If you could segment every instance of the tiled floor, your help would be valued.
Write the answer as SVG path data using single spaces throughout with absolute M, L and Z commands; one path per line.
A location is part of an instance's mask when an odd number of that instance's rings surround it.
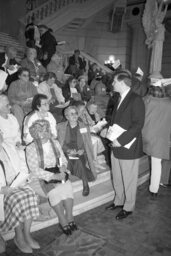
M 127 219 L 120 221 L 115 220 L 115 216 L 119 210 L 113 211 L 105 211 L 105 205 L 99 207 L 76 217 L 77 224 L 84 230 L 104 238 L 106 242 L 100 255 L 105 256 L 170 256 L 171 254 L 171 188 L 160 188 L 160 192 L 157 200 L 152 200 L 148 193 L 148 184 L 146 183 L 138 188 L 136 208 L 134 214 L 128 217 Z M 34 233 L 34 237 L 39 241 L 42 246 L 50 243 L 60 234 L 57 225 Z M 12 241 L 8 241 L 7 256 L 19 256 L 24 254 L 19 253 Z M 70 256 L 70 252 L 66 254 L 61 254 L 64 256 Z M 50 252 L 45 255 L 52 256 Z

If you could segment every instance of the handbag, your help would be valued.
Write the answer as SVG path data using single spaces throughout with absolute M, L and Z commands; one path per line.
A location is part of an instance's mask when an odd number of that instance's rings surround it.
M 49 181 L 48 182 L 44 180 L 41 180 L 39 181 L 42 188 L 45 194 L 47 194 L 53 189 L 54 189 L 57 183 L 62 183 L 62 180 L 53 180 L 53 179 Z M 45 170 L 53 173 L 56 174 L 60 173 L 59 167 L 57 166 L 49 168 L 45 168 Z M 66 171 L 65 174 L 65 178 L 64 182 L 65 182 L 69 179 L 69 175 Z

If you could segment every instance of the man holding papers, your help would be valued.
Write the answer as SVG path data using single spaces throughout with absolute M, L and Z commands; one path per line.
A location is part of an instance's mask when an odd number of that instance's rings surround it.
M 140 157 L 143 155 L 142 146 L 142 138 L 141 131 L 144 123 L 145 113 L 145 109 L 143 101 L 140 96 L 134 93 L 131 88 L 132 84 L 131 77 L 129 73 L 125 71 L 121 71 L 115 75 L 112 86 L 113 86 L 114 90 L 120 94 L 120 99 L 118 103 L 114 108 L 112 116 L 111 123 L 106 136 L 111 142 L 111 159 L 112 169 L 113 183 L 115 195 L 114 202 L 110 205 L 105 208 L 113 210 L 117 208 L 123 208 L 116 216 L 117 220 L 125 218 L 133 212 L 135 205 L 137 185 L 139 162 Z

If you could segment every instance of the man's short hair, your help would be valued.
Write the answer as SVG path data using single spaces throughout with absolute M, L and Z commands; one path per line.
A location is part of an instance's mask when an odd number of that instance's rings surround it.
M 64 111 L 65 118 L 67 116 L 69 111 L 73 109 L 74 110 L 77 112 L 77 110 L 76 106 L 71 106 L 67 107 Z
M 32 110 L 35 110 L 33 111 L 38 110 L 39 110 L 39 108 L 41 105 L 41 101 L 43 100 L 47 100 L 48 98 L 46 95 L 42 94 L 36 94 L 33 99 L 32 102 Z
M 75 49 L 74 51 L 74 55 L 75 53 L 79 53 L 80 55 L 80 50 L 79 49 Z
M 122 81 L 129 87 L 133 86 L 132 85 L 132 78 L 131 73 L 129 73 L 126 71 L 122 71 L 117 73 L 116 73 L 114 77 L 115 78 L 119 81 Z

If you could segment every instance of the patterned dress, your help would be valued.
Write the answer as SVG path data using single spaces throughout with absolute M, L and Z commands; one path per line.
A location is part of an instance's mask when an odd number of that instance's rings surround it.
M 39 211 L 37 203 L 37 197 L 33 190 L 26 186 L 24 186 L 20 188 L 17 188 L 13 191 L 7 195 L 4 196 L 3 205 L 4 203 L 4 220 L 0 222 L 0 231 L 6 232 L 9 230 L 13 229 L 23 222 L 28 219 L 36 219 L 39 215 Z M 11 183 L 10 179 L 12 175 L 11 172 L 15 175 L 15 171 L 14 173 L 11 163 L 9 161 L 7 162 L 8 158 L 5 152 L 6 151 L 1 150 L 0 153 L 0 194 L 1 192 L 1 188 L 5 186 L 9 186 Z M 15 177 L 14 175 L 13 179 L 13 181 Z

